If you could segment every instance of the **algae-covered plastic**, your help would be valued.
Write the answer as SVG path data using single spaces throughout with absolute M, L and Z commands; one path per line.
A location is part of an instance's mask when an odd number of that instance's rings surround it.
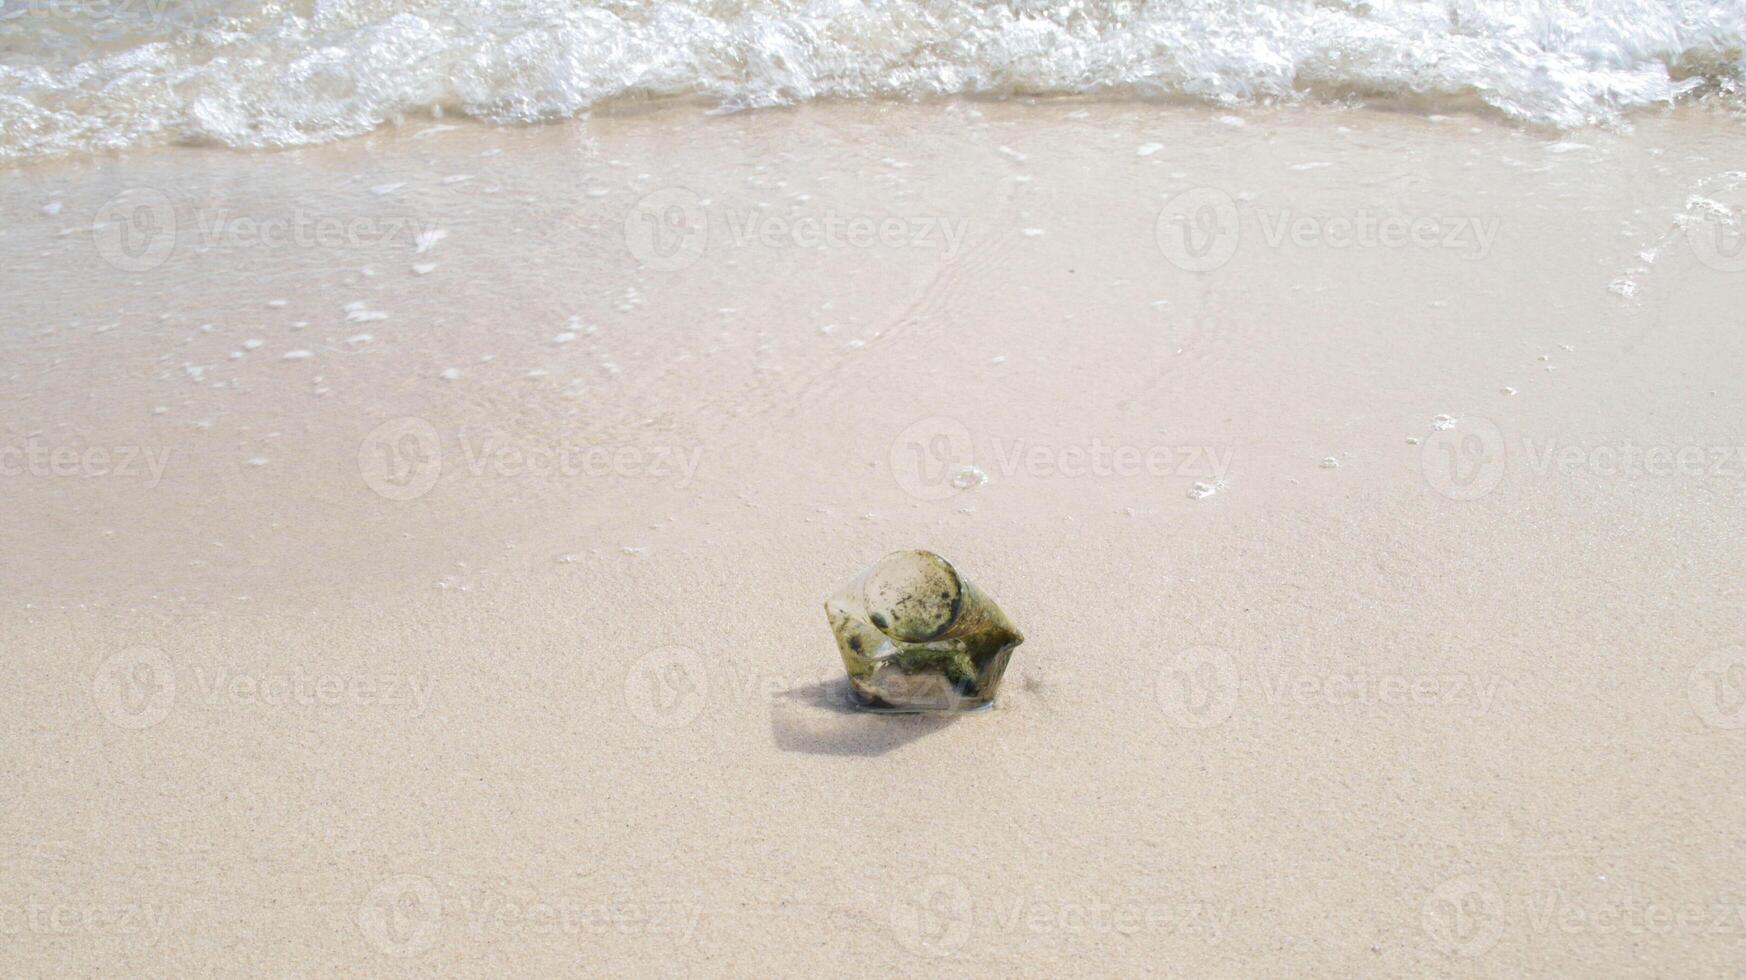
M 992 704 L 1013 649 L 1024 639 L 994 602 L 963 577 L 944 559 L 928 551 L 902 551 L 889 555 L 842 587 L 826 603 L 826 612 L 838 643 L 856 705 L 869 710 L 891 712 L 960 712 L 977 710 Z

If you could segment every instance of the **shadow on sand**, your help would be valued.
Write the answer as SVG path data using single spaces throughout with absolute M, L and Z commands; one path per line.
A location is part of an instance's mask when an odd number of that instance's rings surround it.
M 958 717 L 951 715 L 869 713 L 855 708 L 850 698 L 847 679 L 809 685 L 782 693 L 771 705 L 771 728 L 776 745 L 784 751 L 823 755 L 877 757 L 952 724 Z

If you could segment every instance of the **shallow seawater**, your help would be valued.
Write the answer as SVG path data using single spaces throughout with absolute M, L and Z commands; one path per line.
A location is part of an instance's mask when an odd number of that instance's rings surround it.
M 0 157 L 24 158 L 179 141 L 246 147 L 305 145 L 360 134 L 404 117 L 456 113 L 502 122 L 570 117 L 606 105 L 680 96 L 724 109 L 789 104 L 824 98 L 921 98 L 949 94 L 1096 95 L 1233 104 L 1310 98 L 1404 104 L 1430 111 L 1478 108 L 1527 123 L 1572 127 L 1613 119 L 1622 111 L 1709 93 L 1735 99 L 1746 62 L 1746 8 L 1736 3 L 1666 3 L 1632 0 L 1527 4 L 1485 0 L 1437 5 L 1409 2 L 1320 3 L 1219 0 L 1151 5 L 1111 1 L 986 4 L 969 0 L 665 0 L 649 3 L 542 0 L 348 0 L 220 2 L 213 0 L 29 0 L 0 12 Z
M 1 214 L 10 302 L 0 317 L 0 453 L 24 601 L 178 598 L 207 605 L 413 581 L 419 589 L 481 593 L 517 576 L 671 563 L 780 512 L 784 537 L 851 538 L 855 553 L 944 536 L 958 549 L 991 526 L 1070 528 L 1074 538 L 1120 540 L 1349 499 L 1438 493 L 1423 467 L 1483 443 L 1491 419 L 1523 462 L 1508 478 L 1558 487 L 1526 461 L 1607 438 L 1677 446 L 1698 398 L 1731 419 L 1737 324 L 1741 137 L 1730 112 L 1642 112 L 1626 126 L 1552 136 L 1492 119 L 1302 106 L 1262 109 L 945 99 L 916 105 L 867 100 L 708 116 L 686 106 L 528 127 L 450 121 L 269 154 L 207 148 L 45 161 L 17 168 Z M 1235 222 L 1221 265 L 1184 255 L 1159 226 L 1187 201 L 1226 206 Z M 57 477 L 52 454 L 96 450 L 92 469 Z M 1592 416 L 1609 411 L 1599 436 L 1543 419 Z M 685 221 L 652 237 L 651 220 L 677 207 Z

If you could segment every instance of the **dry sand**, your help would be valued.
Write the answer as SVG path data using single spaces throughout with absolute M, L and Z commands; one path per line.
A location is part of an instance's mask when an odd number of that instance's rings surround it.
M 1746 385 L 1746 266 L 1706 204 L 1740 205 L 1738 118 L 1691 109 L 1608 130 L 1549 136 L 1466 116 L 956 102 L 925 106 L 845 105 L 708 117 L 687 106 L 521 130 L 442 125 L 277 155 L 187 149 L 23 168 L 5 176 L 0 375 L 0 974 L 1169 975 L 1724 975 L 1746 963 Z M 995 710 L 955 721 L 845 712 L 821 600 L 869 561 L 905 546 L 939 550 L 999 601 L 1026 634 Z

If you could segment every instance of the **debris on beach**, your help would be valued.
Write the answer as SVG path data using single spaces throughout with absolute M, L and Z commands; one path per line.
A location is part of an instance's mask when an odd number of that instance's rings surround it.
M 889 555 L 839 589 L 825 604 L 856 706 L 872 711 L 957 713 L 991 706 L 1013 651 L 1025 639 L 997 605 L 940 556 L 926 551 L 901 551 Z

